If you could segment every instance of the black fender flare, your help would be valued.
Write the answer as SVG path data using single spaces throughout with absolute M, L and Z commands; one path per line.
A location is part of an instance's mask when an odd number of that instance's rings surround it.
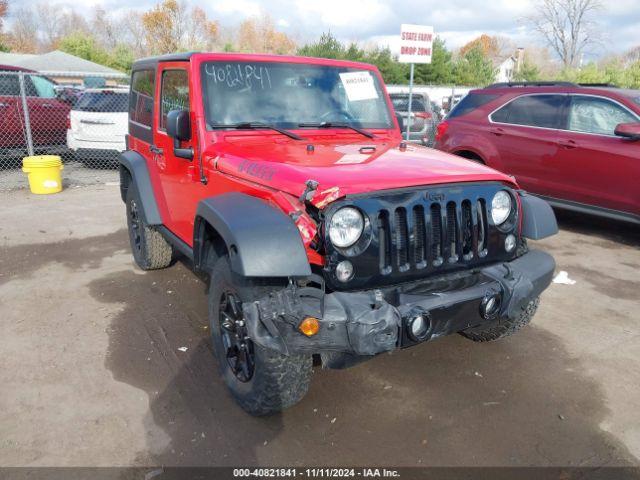
M 208 223 L 223 240 L 227 247 L 232 270 L 240 275 L 248 277 L 305 277 L 312 274 L 305 248 L 298 230 L 292 219 L 280 210 L 255 197 L 238 192 L 230 192 L 201 200 L 198 204 L 194 228 L 197 236 L 202 221 Z M 203 242 L 194 237 L 194 264 L 199 268 L 205 255 Z
M 519 191 L 520 198 L 523 212 L 522 231 L 522 235 L 528 239 L 537 240 L 554 235 L 558 232 L 558 227 L 555 215 L 549 203 L 540 198 L 523 191 Z
M 147 225 L 161 225 L 162 221 L 151 182 L 147 165 L 143 156 L 136 152 L 131 150 L 120 153 L 119 159 L 121 174 L 121 195 L 124 202 L 126 199 L 126 193 L 128 186 L 123 184 L 122 171 L 123 168 L 127 170 L 131 176 L 131 180 L 135 185 L 140 198 L 143 218 Z

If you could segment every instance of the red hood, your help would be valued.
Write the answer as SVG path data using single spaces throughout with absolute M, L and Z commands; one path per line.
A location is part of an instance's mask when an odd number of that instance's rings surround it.
M 217 167 L 220 171 L 298 196 L 304 191 L 306 181 L 310 179 L 320 183 L 313 203 L 320 207 L 344 195 L 415 186 L 460 182 L 491 181 L 514 183 L 510 177 L 483 165 L 443 152 L 410 144 L 403 150 L 399 149 L 397 140 L 375 140 L 363 141 L 350 136 L 341 138 L 334 136 L 304 141 L 292 141 L 284 136 L 244 136 L 226 137 L 224 144 L 217 144 Z M 374 151 L 360 151 L 363 147 L 376 147 Z M 308 151 L 308 145 L 313 145 L 313 151 Z

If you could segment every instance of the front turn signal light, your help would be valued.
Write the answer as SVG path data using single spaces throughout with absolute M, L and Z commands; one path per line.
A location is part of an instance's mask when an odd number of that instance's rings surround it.
M 317 334 L 319 330 L 319 322 L 317 318 L 311 317 L 305 317 L 299 325 L 298 328 L 299 331 L 306 336 L 309 337 L 313 336 Z

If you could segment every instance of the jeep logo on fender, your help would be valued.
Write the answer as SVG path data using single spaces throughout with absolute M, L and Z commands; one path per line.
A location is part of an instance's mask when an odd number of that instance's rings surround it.
M 435 193 L 427 192 L 425 196 L 428 200 L 432 201 L 436 201 L 440 202 L 444 200 L 445 196 L 443 193 Z
M 265 180 L 271 180 L 276 173 L 276 169 L 270 166 L 268 166 L 255 162 L 251 162 L 247 160 L 243 160 L 238 167 L 238 171 L 246 173 L 249 175 Z

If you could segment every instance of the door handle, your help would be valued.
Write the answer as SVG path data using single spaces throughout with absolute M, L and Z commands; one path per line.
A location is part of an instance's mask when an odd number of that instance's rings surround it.
M 47 108 L 52 108 L 53 106 L 53 104 L 49 103 L 44 103 L 43 102 L 42 107 Z
M 503 129 L 499 127 L 493 127 L 495 128 L 490 128 L 489 132 L 497 136 L 500 136 L 504 134 L 504 129 Z
M 559 140 L 558 143 L 561 146 L 568 149 L 572 149 L 578 147 L 578 144 L 573 140 Z
M 163 150 L 153 144 L 149 146 L 149 148 L 150 152 L 158 155 L 162 155 L 163 154 Z

